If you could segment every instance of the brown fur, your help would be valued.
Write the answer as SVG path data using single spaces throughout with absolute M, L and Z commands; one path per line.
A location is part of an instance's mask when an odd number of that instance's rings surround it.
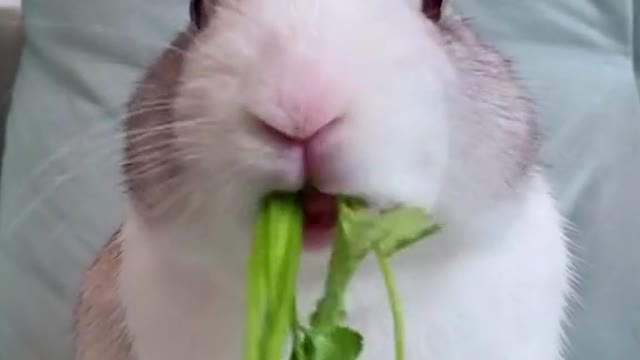
M 175 135 L 168 125 L 173 122 L 172 105 L 180 79 L 185 54 L 193 39 L 193 30 L 189 29 L 176 37 L 170 48 L 163 53 L 144 75 L 132 97 L 128 106 L 129 113 L 133 114 L 126 119 L 125 126 L 126 139 L 123 169 L 125 177 L 125 188 L 133 205 L 146 214 L 152 213 L 154 208 L 170 189 L 164 188 L 160 189 L 153 184 L 169 183 L 173 186 L 180 186 L 177 182 L 168 180 L 178 179 L 181 168 L 171 141 Z M 119 297 L 117 279 L 120 269 L 122 236 L 118 231 L 99 254 L 85 275 L 82 288 L 75 311 L 75 322 L 74 326 L 76 354 L 76 360 L 135 360 L 132 348 L 132 342 L 127 333 L 125 322 L 125 313 Z M 150 164 L 154 166 L 154 171 L 144 171 Z M 162 130 L 153 132 L 153 128 Z
M 118 231 L 103 249 L 100 255 L 86 273 L 84 283 L 75 312 L 76 348 L 76 360 L 134 360 L 130 338 L 127 334 L 125 323 L 125 313 L 119 297 L 117 279 L 121 262 L 121 245 L 122 239 Z
M 152 214 L 167 194 L 180 189 L 183 170 L 174 141 L 175 135 L 170 125 L 174 122 L 173 103 L 176 97 L 186 53 L 193 42 L 194 30 L 191 28 L 178 35 L 171 45 L 145 73 L 130 101 L 127 109 L 130 114 L 125 121 L 125 160 L 123 167 L 125 178 L 125 187 L 132 202 L 144 214 Z
M 506 56 L 489 45 L 474 31 L 473 27 L 466 19 L 453 15 L 443 17 L 438 25 L 447 50 L 463 79 L 464 94 L 479 114 L 491 114 L 474 118 L 452 119 L 465 122 L 459 127 L 467 130 L 470 135 L 463 150 L 467 161 L 461 168 L 473 172 L 473 166 L 481 165 L 483 169 L 475 169 L 480 173 L 490 170 L 507 187 L 507 191 L 525 182 L 538 164 L 538 157 L 541 146 L 541 135 L 536 119 L 535 108 L 527 92 L 520 82 L 511 62 Z

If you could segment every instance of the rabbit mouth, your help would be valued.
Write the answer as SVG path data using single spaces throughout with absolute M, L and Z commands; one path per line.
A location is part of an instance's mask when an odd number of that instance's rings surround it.
M 304 218 L 304 227 L 303 231 L 304 239 L 304 250 L 318 250 L 327 248 L 333 243 L 338 216 L 337 199 L 335 195 L 323 193 L 313 188 L 309 187 L 302 190 L 302 203 Z

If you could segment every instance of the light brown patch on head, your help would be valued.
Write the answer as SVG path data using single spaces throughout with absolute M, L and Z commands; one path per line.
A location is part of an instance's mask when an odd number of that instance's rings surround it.
M 184 165 L 181 161 L 174 131 L 175 119 L 174 108 L 186 55 L 193 42 L 194 30 L 190 28 L 175 39 L 170 46 L 147 71 L 138 85 L 128 106 L 129 115 L 125 123 L 125 156 L 123 164 L 124 180 L 125 187 L 133 204 L 142 215 L 154 213 L 162 204 L 169 194 L 174 194 L 183 188 Z
M 511 188 L 516 187 L 526 179 L 536 167 L 541 146 L 541 138 L 534 105 L 527 92 L 523 87 L 513 68 L 512 62 L 503 54 L 489 45 L 475 32 L 467 21 L 454 15 L 446 14 L 438 24 L 444 43 L 460 74 L 465 96 L 476 113 L 462 120 L 462 126 L 472 135 L 467 141 L 466 156 L 472 163 L 491 169 L 503 184 Z

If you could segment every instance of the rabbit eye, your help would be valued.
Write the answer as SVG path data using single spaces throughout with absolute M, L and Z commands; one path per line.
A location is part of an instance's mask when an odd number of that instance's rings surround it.
M 205 24 L 206 20 L 205 1 L 207 0 L 191 0 L 190 7 L 190 12 L 191 20 L 197 29 L 201 29 Z
M 422 11 L 427 17 L 433 21 L 437 21 L 440 20 L 443 2 L 443 0 L 422 0 Z

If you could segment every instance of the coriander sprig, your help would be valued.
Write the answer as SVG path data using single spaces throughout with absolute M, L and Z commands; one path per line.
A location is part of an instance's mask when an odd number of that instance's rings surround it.
M 331 257 L 324 293 L 310 319 L 308 328 L 301 324 L 297 317 L 295 303 L 295 276 L 298 267 L 302 233 L 302 215 L 297 198 L 292 195 L 268 196 L 259 217 L 249 269 L 247 320 L 247 345 L 245 360 L 280 360 L 286 338 L 287 324 L 292 342 L 291 360 L 356 360 L 363 348 L 363 338 L 357 331 L 346 326 L 347 318 L 344 300 L 350 282 L 358 266 L 372 251 L 376 257 L 384 279 L 393 320 L 396 360 L 404 360 L 404 325 L 399 294 L 396 288 L 389 259 L 398 252 L 438 231 L 440 227 L 421 209 L 404 207 L 374 213 L 360 200 L 340 197 L 338 208 L 339 216 L 337 237 Z

